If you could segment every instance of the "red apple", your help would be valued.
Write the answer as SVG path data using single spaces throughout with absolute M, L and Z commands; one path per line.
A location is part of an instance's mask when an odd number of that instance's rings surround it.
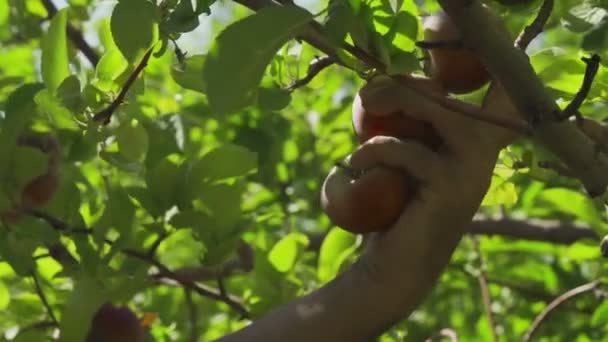
M 397 220 L 406 204 L 414 192 L 411 186 L 412 182 L 407 175 L 400 171 L 392 168 L 381 166 L 375 166 L 366 170 L 356 170 L 346 165 L 338 165 L 332 169 L 324 182 L 321 192 L 321 206 L 332 222 L 342 228 L 353 233 L 365 233 L 381 231 L 387 229 Z
M 490 75 L 478 57 L 469 49 L 462 47 L 438 47 L 429 49 L 430 61 L 429 71 L 431 79 L 436 81 L 447 91 L 452 93 L 459 94 L 471 92 L 480 88 L 489 81 Z M 424 41 L 431 42 L 452 42 L 461 39 L 458 29 L 453 23 L 449 16 L 442 10 L 424 19 Z
M 101 306 L 95 314 L 92 320 L 90 328 L 86 338 L 86 342 L 143 342 L 144 338 L 145 332 L 137 316 L 127 307 L 117 307 L 107 303 Z

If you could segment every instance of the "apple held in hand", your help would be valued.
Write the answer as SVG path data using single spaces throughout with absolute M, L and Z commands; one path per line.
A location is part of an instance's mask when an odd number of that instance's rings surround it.
M 366 233 L 380 231 L 387 229 L 396 221 L 414 192 L 413 181 L 403 171 L 379 165 L 365 170 L 357 170 L 346 164 L 339 164 L 332 169 L 324 182 L 321 192 L 321 206 L 332 222 L 338 226 L 353 233 Z
M 438 148 L 442 143 L 441 139 L 433 127 L 430 123 L 415 119 L 400 111 L 392 112 L 369 112 L 363 108 L 361 97 L 359 92 L 354 99 L 352 107 L 352 124 L 359 143 L 363 143 L 372 138 L 379 135 L 392 136 L 401 139 L 410 139 L 419 141 L 434 149 Z

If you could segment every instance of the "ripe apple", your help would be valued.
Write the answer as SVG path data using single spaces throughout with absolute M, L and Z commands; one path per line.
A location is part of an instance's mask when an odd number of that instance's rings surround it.
M 489 81 L 490 76 L 486 69 L 477 56 L 471 51 L 463 47 L 438 47 L 429 49 L 430 61 L 430 77 L 441 85 L 446 91 L 457 94 L 461 94 L 471 92 L 480 88 Z M 439 11 L 425 19 L 423 25 L 425 42 L 451 42 L 459 40 L 461 37 L 457 27 L 453 23 L 449 16 L 443 11 Z
M 375 136 L 381 135 L 390 136 L 402 139 L 412 139 L 422 142 L 432 149 L 438 148 L 443 142 L 431 124 L 427 122 L 415 119 L 402 112 L 380 113 L 371 113 L 365 110 L 362 104 L 361 98 L 358 92 L 354 99 L 352 107 L 352 124 L 359 143 L 363 143 Z
M 145 332 L 137 316 L 127 307 L 117 307 L 109 303 L 105 303 L 96 312 L 92 320 L 90 328 L 85 341 L 88 342 L 105 342 L 109 341 L 118 342 L 144 342 Z
M 350 232 L 363 234 L 387 229 L 397 220 L 406 204 L 414 192 L 412 188 L 413 181 L 404 173 L 396 169 L 378 165 L 365 170 L 357 170 L 348 165 L 339 164 L 332 169 L 324 182 L 321 192 L 321 206 L 332 222 L 336 225 Z

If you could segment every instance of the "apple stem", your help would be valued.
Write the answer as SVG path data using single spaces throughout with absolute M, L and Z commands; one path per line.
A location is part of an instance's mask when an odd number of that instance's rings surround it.
M 344 170 L 348 173 L 351 178 L 359 178 L 365 171 L 366 170 L 362 170 L 356 169 L 341 160 L 335 162 L 335 166 Z

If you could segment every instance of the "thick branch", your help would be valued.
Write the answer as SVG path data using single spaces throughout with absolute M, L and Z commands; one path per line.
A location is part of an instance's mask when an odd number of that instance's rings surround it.
M 554 0 L 544 0 L 534 21 L 524 29 L 515 41 L 515 45 L 522 50 L 525 50 L 532 40 L 542 32 L 546 23 L 550 16 L 553 9 L 554 4 Z
M 589 228 L 564 223 L 557 221 L 553 221 L 533 219 L 524 220 L 504 219 L 499 219 L 495 220 L 489 219 L 483 219 L 481 220 L 475 220 L 471 223 L 469 232 L 478 235 L 498 235 L 502 236 L 528 240 L 533 240 L 558 244 L 571 244 L 582 239 L 590 239 L 595 241 L 599 241 L 600 237 L 595 231 Z
M 596 153 L 595 144 L 572 123 L 556 121 L 561 111 L 557 104 L 552 100 L 541 81 L 536 75 L 524 52 L 514 47 L 512 40 L 487 12 L 478 0 L 439 0 L 440 4 L 459 28 L 466 46 L 472 49 L 480 58 L 495 79 L 502 84 L 516 107 L 535 127 L 535 137 L 556 155 L 575 173 L 591 196 L 598 196 L 604 192 L 608 184 L 608 159 L 605 155 Z

